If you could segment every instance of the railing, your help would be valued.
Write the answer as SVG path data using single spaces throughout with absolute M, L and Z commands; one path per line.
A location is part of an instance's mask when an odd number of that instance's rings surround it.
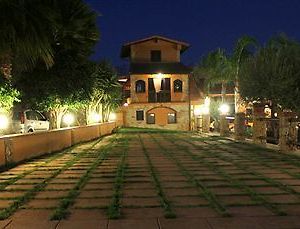
M 161 91 L 157 93 L 154 91 L 149 91 L 148 94 L 148 102 L 171 102 L 171 95 L 170 91 L 164 90 Z

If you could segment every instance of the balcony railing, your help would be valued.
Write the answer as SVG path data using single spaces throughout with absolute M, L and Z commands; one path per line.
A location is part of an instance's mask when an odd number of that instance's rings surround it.
M 148 94 L 148 102 L 171 102 L 171 92 L 166 90 L 163 90 L 157 93 L 154 91 L 149 91 Z

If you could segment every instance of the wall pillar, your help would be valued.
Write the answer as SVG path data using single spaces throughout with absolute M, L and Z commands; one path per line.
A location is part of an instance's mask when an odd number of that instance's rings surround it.
M 253 139 L 254 143 L 261 144 L 266 144 L 266 121 L 263 119 L 265 118 L 264 107 L 262 104 L 254 104 L 253 107 Z
M 202 131 L 205 133 L 209 133 L 210 131 L 210 116 L 209 114 L 206 114 L 202 115 Z
M 291 151 L 296 149 L 297 139 L 297 127 L 296 129 L 297 123 L 294 119 L 295 119 L 296 115 L 294 112 L 288 111 L 284 111 L 279 113 L 279 147 L 281 151 Z
M 240 113 L 242 112 L 235 114 L 234 127 L 234 138 L 237 140 L 245 140 L 245 129 L 246 131 L 245 122 L 245 113 Z
M 220 117 L 220 136 L 224 137 L 229 135 L 229 125 L 227 120 L 226 119 L 226 115 L 221 114 Z

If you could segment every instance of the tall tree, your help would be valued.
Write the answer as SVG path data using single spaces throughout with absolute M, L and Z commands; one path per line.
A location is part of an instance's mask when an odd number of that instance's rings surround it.
M 254 57 L 248 60 L 241 70 L 243 76 L 240 80 L 241 92 L 242 97 L 249 100 L 257 100 L 259 101 L 270 100 L 274 103 L 279 105 L 283 109 L 290 109 L 300 112 L 300 43 L 291 39 L 284 35 L 280 35 L 273 38 L 263 47 L 258 51 Z
M 216 50 L 209 53 L 203 58 L 202 59 L 200 63 L 194 70 L 196 74 L 198 73 L 202 75 L 204 74 L 206 78 L 207 89 L 209 93 L 209 88 L 210 88 L 218 84 L 221 84 L 221 94 L 222 102 L 225 102 L 226 94 L 226 85 L 230 82 L 232 81 L 232 73 L 231 66 L 232 68 L 230 61 L 225 52 L 225 50 L 219 49 Z
M 13 63 L 13 69 L 24 70 L 34 67 L 36 62 L 42 60 L 49 69 L 53 64 L 57 50 L 76 49 L 81 56 L 86 56 L 90 54 L 93 46 L 98 39 L 99 35 L 96 26 L 96 18 L 97 14 L 93 11 L 81 0 L 11 0 L 0 0 L 0 69 L 6 78 L 10 78 L 12 65 Z
M 117 80 L 117 72 L 109 62 L 105 61 L 101 61 L 100 63 L 96 65 L 94 73 L 91 76 L 90 82 L 92 83 L 90 92 L 89 97 L 89 103 L 87 109 L 87 117 L 91 117 L 92 113 L 97 113 L 101 115 L 102 121 L 108 121 L 110 113 L 119 105 L 122 99 L 121 96 L 121 87 Z
M 51 31 L 49 31 L 50 17 L 51 13 L 42 0 L 30 0 L 26 1 L 22 0 L 0 0 L 0 59 L 0 69 L 6 78 L 10 78 L 11 74 L 11 66 L 13 61 L 17 63 L 14 66 L 22 69 L 32 67 L 38 59 L 42 59 L 49 68 L 53 63 L 53 51 L 51 45 Z
M 257 46 L 257 42 L 255 38 L 248 36 L 245 35 L 238 39 L 238 40 L 234 48 L 233 54 L 230 61 L 231 64 L 232 76 L 235 86 L 234 93 L 235 91 L 235 111 L 236 113 L 241 112 L 243 111 L 241 110 L 243 101 L 240 95 L 240 89 L 239 82 L 241 77 L 240 70 L 243 63 L 249 58 L 253 55 L 250 49 L 251 47 L 255 47 Z

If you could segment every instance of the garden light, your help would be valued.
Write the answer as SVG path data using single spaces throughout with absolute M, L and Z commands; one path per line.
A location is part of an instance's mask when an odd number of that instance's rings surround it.
M 72 124 L 74 123 L 75 119 L 73 114 L 67 113 L 69 114 L 65 114 L 63 117 L 63 121 L 66 125 L 67 124 L 68 127 Z
M 225 104 L 222 104 L 219 108 L 220 113 L 224 115 L 228 113 L 230 109 L 229 105 Z
M 0 130 L 3 129 L 7 129 L 8 127 L 9 121 L 7 116 L 2 114 L 0 114 Z
M 91 120 L 93 123 L 97 123 L 101 121 L 101 117 L 97 112 L 96 114 L 95 112 L 91 114 Z
M 116 114 L 115 113 L 111 113 L 109 116 L 109 121 L 115 121 L 116 119 Z

